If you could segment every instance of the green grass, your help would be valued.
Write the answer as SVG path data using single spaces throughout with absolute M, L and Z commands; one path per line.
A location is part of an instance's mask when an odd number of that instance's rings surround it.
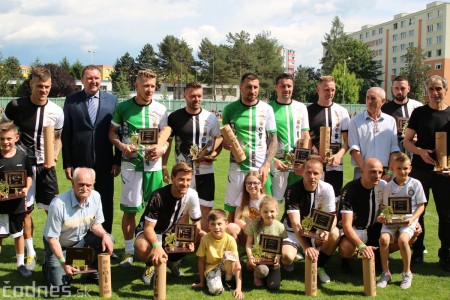
M 426 218 L 427 232 L 425 243 L 429 253 L 425 255 L 425 264 L 419 267 L 412 267 L 414 277 L 412 287 L 404 292 L 399 286 L 401 278 L 402 263 L 399 252 L 392 255 L 391 271 L 393 272 L 393 282 L 385 289 L 377 289 L 378 298 L 387 299 L 448 299 L 450 292 L 450 274 L 442 270 L 438 265 L 437 252 L 440 244 L 437 234 L 437 215 L 435 209 L 434 200 L 428 205 Z M 14 295 L 14 290 L 7 286 L 15 286 L 16 297 L 24 296 L 38 298 L 38 289 L 32 287 L 45 286 L 44 278 L 39 263 L 30 280 L 21 278 L 16 269 L 13 239 L 8 238 L 3 241 L 3 249 L 0 255 L 0 299 Z M 360 261 L 353 261 L 354 274 L 350 276 L 340 272 L 339 257 L 336 253 L 328 263 L 326 268 L 333 281 L 329 284 L 318 286 L 318 298 L 356 298 L 363 297 L 362 270 Z M 136 261 L 131 268 L 125 269 L 119 267 L 117 261 L 112 261 L 112 276 L 113 298 L 139 299 L 153 297 L 152 288 L 143 284 L 141 280 L 144 264 Z M 252 278 L 248 272 L 244 271 L 244 292 L 247 299 L 272 299 L 278 297 L 285 299 L 294 299 L 304 295 L 304 262 L 296 262 L 295 271 L 291 273 L 282 272 L 283 279 L 281 289 L 276 292 L 269 292 L 263 289 L 253 289 Z M 232 299 L 231 293 L 227 292 L 215 297 L 207 295 L 207 291 L 199 292 L 191 290 L 190 285 L 198 280 L 198 275 L 195 255 L 189 255 L 183 262 L 184 277 L 175 279 L 167 272 L 167 299 Z M 215 163 L 216 175 L 216 200 L 215 207 L 223 208 L 223 203 L 227 179 L 228 163 L 228 154 L 225 150 Z M 121 229 L 121 218 L 122 214 L 119 209 L 120 185 L 120 179 L 117 177 L 115 195 L 115 215 L 113 231 L 116 240 L 115 251 L 120 257 L 123 253 L 124 245 Z M 38 255 L 38 262 L 41 263 L 43 258 L 42 232 L 46 217 L 45 213 L 41 210 L 35 210 L 33 214 L 35 225 L 35 245 Z M 80 277 L 76 277 L 72 286 L 72 298 L 77 298 L 82 296 L 98 298 L 98 286 L 86 283 Z M 60 187 L 60 191 L 65 191 L 71 188 L 63 173 L 62 169 L 59 164 L 57 168 Z M 347 154 L 346 158 L 345 181 L 350 181 L 353 175 Z M 23 293 L 24 289 L 28 289 L 28 295 Z

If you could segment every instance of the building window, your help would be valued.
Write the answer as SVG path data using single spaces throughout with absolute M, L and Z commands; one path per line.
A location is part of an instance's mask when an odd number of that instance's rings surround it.
M 440 63 L 436 63 L 435 66 L 435 70 L 441 70 L 442 68 L 442 63 L 438 62 Z
M 396 23 L 393 24 L 393 28 L 395 31 L 398 27 L 398 24 Z
M 368 36 L 369 32 L 366 32 L 365 35 L 366 38 L 368 38 Z
M 397 41 L 398 37 L 397 33 L 396 35 L 395 33 L 393 36 L 393 41 Z
M 397 57 L 393 57 L 392 59 L 392 63 L 395 63 L 393 64 L 397 63 Z
M 411 25 L 415 24 L 415 18 L 410 18 L 409 21 L 409 25 Z
M 402 51 L 406 50 L 406 44 L 401 44 L 400 47 L 401 52 Z
M 392 69 L 392 75 L 397 75 L 397 69 L 393 68 L 395 69 Z
M 433 32 L 433 25 L 428 25 L 427 28 L 427 32 Z
M 403 55 L 401 56 L 400 57 L 400 63 L 404 63 L 405 61 L 405 56 Z
M 401 33 L 401 39 L 405 39 L 406 37 L 406 32 L 402 32 L 404 33 Z
M 432 38 L 427 38 L 426 43 L 428 44 L 426 45 L 431 45 L 432 43 Z
M 383 50 L 381 49 L 379 50 L 378 51 L 378 55 L 381 56 L 382 56 L 383 52 Z
M 436 44 L 441 44 L 442 42 L 442 36 L 437 36 L 436 39 Z
M 376 34 L 376 30 L 374 28 L 372 31 L 372 36 L 375 36 Z
M 442 30 L 443 26 L 443 23 L 441 22 L 439 22 L 435 25 L 437 25 L 437 30 Z
M 441 9 L 440 8 L 437 12 L 437 16 L 439 17 L 443 16 L 443 10 Z
M 363 40 L 363 34 L 360 34 L 360 40 Z
M 427 13 L 428 19 L 432 19 L 433 17 L 433 12 L 429 12 L 428 15 Z
M 409 33 L 409 37 L 413 37 L 414 35 L 414 30 L 410 30 Z
M 405 20 L 401 21 L 401 25 L 400 25 L 402 29 L 405 25 L 405 21 L 403 21 Z
M 427 51 L 427 57 L 430 58 L 432 57 L 432 51 Z
M 397 46 L 393 46 L 392 48 L 392 52 L 395 52 L 393 53 L 397 52 Z
M 414 42 L 409 42 L 408 45 L 408 47 L 414 47 Z
M 383 33 L 383 28 L 379 28 L 378 33 L 381 34 Z
M 442 50 L 441 49 L 437 49 L 436 52 L 436 56 L 438 57 L 442 55 Z
M 379 44 L 382 45 L 383 43 L 383 39 L 381 39 L 383 38 L 379 39 Z

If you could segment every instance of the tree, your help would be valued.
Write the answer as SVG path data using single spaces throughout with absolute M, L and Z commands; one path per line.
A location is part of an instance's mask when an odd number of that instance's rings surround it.
M 330 74 L 338 63 L 345 64 L 347 65 L 349 72 L 354 73 L 357 78 L 362 80 L 360 83 L 360 93 L 359 97 L 361 100 L 365 99 L 365 93 L 368 88 L 379 85 L 382 81 L 378 78 L 383 74 L 382 69 L 381 62 L 373 59 L 372 53 L 367 44 L 349 37 L 344 31 L 344 25 L 337 16 L 332 23 L 332 27 L 329 34 L 325 34 L 325 39 L 322 43 L 324 50 L 324 55 L 321 60 L 322 68 L 322 75 Z
M 70 72 L 72 76 L 76 79 L 81 80 L 82 71 L 84 67 L 84 65 L 77 59 L 71 67 L 71 71 Z
M 419 101 L 423 101 L 424 89 L 425 89 L 424 84 L 428 76 L 427 74 L 430 70 L 432 68 L 424 63 L 425 57 L 425 51 L 417 47 L 409 47 L 405 56 L 405 66 L 401 72 L 400 76 L 401 75 L 407 78 L 411 89 L 408 95 L 408 97 L 419 100 Z
M 238 83 L 243 74 L 250 71 L 254 72 L 253 68 L 255 64 L 254 61 L 254 53 L 252 48 L 250 44 L 250 34 L 244 31 L 239 32 L 234 34 L 230 33 L 227 36 L 227 41 L 229 44 L 230 54 L 228 57 L 228 64 L 229 62 L 233 71 L 233 77 L 237 78 Z
M 124 75 L 127 80 L 129 86 L 134 86 L 137 74 L 137 69 L 135 61 L 133 57 L 127 52 L 123 55 L 123 56 L 116 60 L 116 62 L 114 66 L 114 70 L 111 74 L 111 78 L 114 91 L 116 88 L 115 86 L 121 73 Z
M 123 73 L 120 73 L 117 79 L 117 81 L 115 85 L 115 89 L 113 88 L 114 93 L 120 98 L 128 98 L 130 94 L 130 87 L 126 77 Z
M 153 47 L 149 44 L 145 44 L 136 60 L 136 65 L 139 70 L 147 69 L 151 69 L 155 71 L 156 73 L 158 70 L 158 60 L 154 51 Z
M 59 66 L 64 69 L 68 71 L 70 74 L 71 72 L 71 66 L 69 61 L 66 56 L 65 57 L 64 56 L 60 62 L 59 61 Z
M 67 70 L 56 64 L 46 64 L 42 66 L 47 68 L 51 73 L 52 86 L 48 97 L 64 97 L 77 91 L 74 77 Z M 31 89 L 30 91 L 29 83 L 30 79 L 26 79 L 22 84 L 19 92 L 20 96 L 27 96 L 31 94 Z
M 312 67 L 299 65 L 295 72 L 294 81 L 294 88 L 292 98 L 297 100 L 301 102 L 308 103 L 306 102 L 313 103 L 318 100 L 318 96 L 316 91 L 317 83 L 320 77 L 320 70 L 316 69 L 316 70 Z
M 282 58 L 280 54 L 281 48 L 278 44 L 277 40 L 271 37 L 271 33 L 266 31 L 256 35 L 251 45 L 254 53 L 254 72 L 259 75 L 260 86 L 260 90 L 259 92 L 260 98 L 270 99 L 271 93 L 274 89 L 274 78 L 279 74 L 283 72 L 282 62 Z
M 182 38 L 181 40 L 171 35 L 167 35 L 160 44 L 158 44 L 159 51 L 157 55 L 160 68 L 160 79 L 163 81 L 168 82 L 174 85 L 179 82 L 178 97 L 181 98 L 181 84 L 183 80 L 183 75 L 185 75 L 185 81 L 189 80 L 189 75 L 191 75 L 192 69 L 191 67 L 195 61 L 192 55 L 192 50 L 186 42 Z
M 18 90 L 22 81 L 22 76 L 20 64 L 19 60 L 15 57 L 11 56 L 3 60 L 1 52 L 0 53 L 0 96 L 9 97 L 16 96 Z M 9 84 L 8 83 L 12 78 L 17 80 L 15 85 Z
M 350 72 L 346 64 L 337 63 L 333 70 L 331 74 L 335 79 L 336 87 L 336 92 L 333 101 L 337 103 L 358 103 L 361 80 L 356 78 L 355 74 Z

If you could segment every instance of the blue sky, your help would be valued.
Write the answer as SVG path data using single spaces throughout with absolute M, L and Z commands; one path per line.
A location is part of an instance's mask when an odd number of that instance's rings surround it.
M 383 23 L 393 19 L 394 15 L 403 12 L 407 13 L 425 9 L 432 0 L 405 0 L 401 1 L 383 0 L 245 0 L 186 0 L 182 1 L 168 0 L 93 0 L 89 1 L 77 0 L 0 0 L 0 51 L 4 58 L 11 56 L 17 57 L 23 65 L 29 65 L 38 57 L 43 62 L 59 62 L 65 55 L 72 64 L 78 58 L 82 64 L 89 64 L 92 59 L 95 64 L 114 64 L 116 59 L 128 51 L 133 57 L 137 56 L 144 45 L 149 42 L 157 52 L 157 46 L 165 36 L 170 34 L 183 39 L 196 51 L 202 38 L 207 37 L 214 43 L 226 43 L 226 35 L 244 30 L 253 36 L 263 31 L 270 31 L 282 46 L 296 51 L 297 65 L 320 67 L 319 61 L 322 55 L 321 43 L 325 33 L 329 32 L 333 18 L 338 15 L 344 23 L 346 33 L 360 30 L 362 25 Z

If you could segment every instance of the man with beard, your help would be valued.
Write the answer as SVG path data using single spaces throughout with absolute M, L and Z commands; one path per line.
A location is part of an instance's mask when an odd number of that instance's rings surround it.
M 398 138 L 399 146 L 401 151 L 405 152 L 403 144 L 404 133 L 406 129 L 407 123 L 411 114 L 414 109 L 423 105 L 422 103 L 416 100 L 408 98 L 408 94 L 410 91 L 410 87 L 408 81 L 408 79 L 402 76 L 396 76 L 391 89 L 394 99 L 385 104 L 381 107 L 381 111 L 395 118 L 397 122 Z

